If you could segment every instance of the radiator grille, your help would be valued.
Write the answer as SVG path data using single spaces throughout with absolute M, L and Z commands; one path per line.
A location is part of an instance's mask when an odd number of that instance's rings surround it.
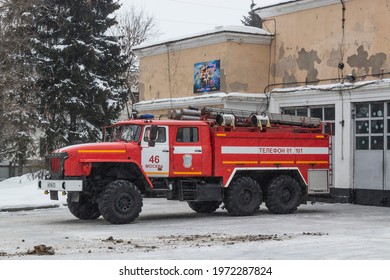
M 50 177 L 53 179 L 59 179 L 63 177 L 64 173 L 64 163 L 65 161 L 68 157 L 67 153 L 54 153 L 45 158 L 47 159 L 46 163 L 50 173 Z

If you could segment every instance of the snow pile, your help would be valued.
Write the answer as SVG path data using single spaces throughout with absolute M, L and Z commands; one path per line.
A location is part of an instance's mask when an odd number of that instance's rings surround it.
M 137 46 L 133 47 L 133 50 L 139 50 L 161 45 L 166 45 L 164 44 L 169 43 L 181 41 L 195 39 L 209 35 L 213 35 L 224 32 L 225 33 L 236 33 L 256 35 L 265 36 L 272 36 L 273 34 L 263 29 L 255 27 L 250 26 L 232 25 L 219 25 L 221 26 L 216 26 L 212 29 L 205 30 L 179 36 L 167 38 L 162 40 L 159 39 L 155 40 L 146 41 Z
M 38 184 L 38 179 L 33 179 L 31 174 L 27 174 L 20 177 L 14 177 L 0 182 L 0 212 L 1 210 L 37 207 L 54 206 L 59 206 L 66 203 L 66 197 L 60 196 L 58 201 L 50 200 L 49 196 L 43 194 L 43 191 L 38 190 L 37 186 Z
M 256 4 L 255 9 L 260 8 L 266 8 L 280 5 L 286 3 L 292 2 L 296 2 L 298 1 L 284 0 L 263 0 L 259 2 L 261 3 Z

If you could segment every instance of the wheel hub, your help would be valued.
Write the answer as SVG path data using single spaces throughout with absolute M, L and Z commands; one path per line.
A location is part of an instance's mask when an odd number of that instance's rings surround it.
M 128 212 L 131 207 L 131 198 L 129 194 L 124 193 L 120 195 L 119 195 L 117 199 L 116 200 L 116 207 L 119 212 L 124 213 Z
M 281 193 L 281 199 L 283 202 L 287 202 L 291 200 L 292 195 L 289 189 L 285 188 L 284 188 Z
M 250 190 L 244 189 L 240 194 L 240 199 L 243 204 L 246 205 L 250 204 L 252 200 L 253 196 L 252 192 Z

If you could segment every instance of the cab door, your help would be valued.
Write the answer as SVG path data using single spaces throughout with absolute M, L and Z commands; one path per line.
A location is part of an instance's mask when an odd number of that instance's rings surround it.
M 141 142 L 141 163 L 144 170 L 148 177 L 169 177 L 170 158 L 169 160 L 170 153 L 169 144 L 169 126 L 158 126 L 157 133 L 155 141 L 154 146 L 149 146 L 149 137 L 151 130 L 151 125 L 145 127 L 144 133 Z
M 173 176 L 200 176 L 204 175 L 202 171 L 203 151 L 199 132 L 199 128 L 195 126 L 186 126 L 180 127 L 176 127 L 176 132 L 174 135 L 172 151 L 171 152 L 173 168 Z

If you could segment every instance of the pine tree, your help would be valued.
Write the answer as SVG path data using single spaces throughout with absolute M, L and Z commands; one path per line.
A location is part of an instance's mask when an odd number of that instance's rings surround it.
M 243 16 L 243 20 L 240 21 L 246 26 L 250 26 L 255 27 L 262 28 L 262 20 L 259 15 L 255 13 L 254 8 L 256 4 L 255 4 L 253 0 L 251 1 L 250 10 L 248 13 L 248 16 Z
M 31 48 L 31 38 L 36 34 L 33 26 L 34 18 L 34 11 L 39 5 L 39 0 L 9 0 L 2 2 L 1 6 L 0 27 L 0 109 L 0 157 L 10 160 L 19 166 L 18 174 L 22 174 L 22 167 L 28 158 L 36 154 L 37 148 L 34 140 L 37 133 L 38 123 L 38 117 L 36 99 L 36 94 L 37 90 L 35 81 L 36 77 L 34 69 L 33 56 Z
M 112 15 L 120 6 L 114 0 L 44 0 L 46 9 L 42 10 L 37 21 L 39 33 L 34 46 L 39 59 L 37 67 L 40 78 L 38 82 L 41 89 L 40 98 L 40 111 L 42 118 L 42 125 L 45 131 L 45 139 L 47 151 L 80 141 L 85 142 L 98 140 L 102 126 L 110 123 L 118 117 L 128 97 L 124 79 L 122 75 L 127 67 L 121 54 L 117 37 L 107 35 L 107 30 L 117 23 Z

